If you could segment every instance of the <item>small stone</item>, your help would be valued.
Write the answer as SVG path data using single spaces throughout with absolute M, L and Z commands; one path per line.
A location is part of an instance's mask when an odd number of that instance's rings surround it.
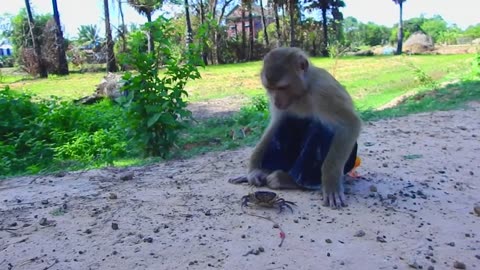
M 151 237 L 146 237 L 148 238 L 144 238 L 143 241 L 147 243 L 152 243 L 153 242 L 153 238 Z
M 113 230 L 118 230 L 119 229 L 119 225 L 116 223 L 112 223 L 111 226 Z
M 426 269 L 429 270 L 434 270 L 434 267 L 432 266 L 430 266 Z
M 246 237 L 245 233 L 244 235 L 243 233 L 241 236 L 242 239 L 245 239 Z
M 382 166 L 386 168 L 387 166 L 388 168 L 388 163 L 383 163 Z
M 133 179 L 134 177 L 134 173 L 132 172 L 128 172 L 120 176 L 120 180 L 124 181 L 128 181 Z
M 87 234 L 91 234 L 92 232 L 92 230 L 91 229 L 87 229 L 83 232 Z
M 155 227 L 153 231 L 155 233 L 159 233 L 160 231 L 160 227 Z
M 330 257 L 331 255 L 328 251 L 327 253 L 327 257 Z
M 366 235 L 366 233 L 362 230 L 357 231 L 354 235 L 354 237 L 362 237 Z
M 455 242 L 450 242 L 446 244 L 450 246 L 453 247 L 455 246 Z
M 453 265 L 454 268 L 457 269 L 466 269 L 466 266 L 463 262 L 455 261 Z
M 420 269 L 420 267 L 416 261 L 412 261 L 414 262 L 409 262 L 408 265 L 410 268 L 416 269 Z
M 329 244 L 333 242 L 332 241 L 331 239 L 325 239 L 325 242 Z
M 475 206 L 474 208 L 474 212 L 479 216 L 480 216 L 480 206 Z
M 259 252 L 263 252 L 266 250 L 262 247 L 259 247 L 258 250 Z
M 14 222 L 10 224 L 9 227 L 14 227 L 18 225 L 18 223 L 16 222 Z
M 41 204 L 45 205 L 49 204 L 49 200 L 47 199 L 45 199 L 41 201 Z
M 375 185 L 371 185 L 369 188 L 370 192 L 377 192 L 378 191 L 376 186 Z
M 112 192 L 112 193 L 109 194 L 109 199 L 114 200 L 118 198 L 117 194 Z
M 294 223 L 299 223 L 298 219 L 294 219 L 294 221 L 293 219 Z
M 207 210 L 205 213 L 206 216 L 211 216 L 211 210 Z
M 476 258 L 480 260 L 480 254 L 478 254 L 474 256 L 476 257 Z
M 378 241 L 376 242 L 386 243 L 386 241 L 383 237 L 379 236 L 377 236 L 376 240 Z
M 44 226 L 48 225 L 48 220 L 45 218 L 41 218 L 39 222 L 39 225 Z

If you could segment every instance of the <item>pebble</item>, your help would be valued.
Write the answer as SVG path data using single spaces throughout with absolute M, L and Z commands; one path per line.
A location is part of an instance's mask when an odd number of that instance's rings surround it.
M 17 222 L 14 222 L 10 224 L 9 227 L 14 227 L 18 225 Z
M 329 244 L 333 242 L 332 241 L 331 239 L 326 239 L 325 242 Z
M 375 185 L 371 185 L 369 188 L 370 192 L 377 192 L 377 187 Z
M 84 232 L 87 234 L 91 234 L 92 232 L 92 230 L 90 229 L 86 229 Z
M 455 246 L 455 242 L 451 242 L 447 243 L 447 245 L 454 247 Z
M 39 225 L 44 226 L 48 225 L 48 220 L 45 218 L 41 218 L 39 222 Z
M 480 260 L 480 254 L 478 254 L 474 256 L 476 257 L 476 258 Z
M 383 237 L 379 236 L 377 236 L 376 240 L 378 241 L 376 242 L 386 243 L 386 241 Z
M 133 172 L 129 172 L 127 173 L 126 173 L 120 176 L 120 180 L 125 181 L 132 180 L 134 178 L 134 174 Z
M 118 224 L 116 223 L 112 223 L 111 226 L 113 230 L 118 230 L 119 228 Z
M 475 206 L 474 208 L 474 212 L 479 216 L 480 216 L 480 206 Z
M 41 204 L 45 205 L 49 204 L 49 200 L 47 199 L 44 200 L 43 201 L 42 199 Z
M 110 199 L 114 200 L 118 198 L 117 194 L 115 193 L 110 193 L 109 195 L 109 199 Z
M 366 235 L 366 233 L 362 230 L 357 231 L 354 235 L 354 237 L 362 237 Z
M 454 268 L 457 269 L 466 269 L 466 266 L 463 262 L 455 261 L 453 265 Z
M 434 270 L 434 267 L 432 266 L 430 266 L 426 269 L 429 270 Z
M 148 238 L 144 238 L 143 241 L 147 243 L 152 243 L 153 242 L 153 238 L 151 237 L 146 237 Z

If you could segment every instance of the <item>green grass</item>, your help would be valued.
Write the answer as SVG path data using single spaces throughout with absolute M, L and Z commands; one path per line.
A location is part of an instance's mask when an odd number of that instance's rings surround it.
M 359 108 L 379 107 L 394 98 L 419 85 L 414 79 L 412 70 L 405 62 L 410 61 L 419 67 L 436 80 L 443 81 L 459 77 L 470 69 L 470 62 L 474 55 L 465 54 L 461 55 L 434 55 L 412 56 L 347 57 L 336 60 L 328 58 L 313 58 L 312 62 L 316 65 L 325 68 L 336 76 L 352 95 Z M 193 102 L 232 96 L 251 97 L 264 92 L 260 83 L 259 76 L 261 61 L 245 63 L 211 66 L 201 69 L 202 78 L 188 83 L 186 88 L 189 93 L 189 101 Z M 47 97 L 55 95 L 69 99 L 73 99 L 92 94 L 105 73 L 74 73 L 66 77 L 51 76 L 47 79 L 32 79 L 27 76 L 11 75 L 7 72 L 3 72 L 3 82 L 0 80 L 0 88 L 8 83 L 13 91 L 26 91 L 36 94 L 41 97 Z

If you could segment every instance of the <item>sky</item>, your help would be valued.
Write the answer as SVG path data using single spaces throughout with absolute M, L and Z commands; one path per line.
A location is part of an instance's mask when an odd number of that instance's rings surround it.
M 460 28 L 464 29 L 471 25 L 480 24 L 480 16 L 477 11 L 480 10 L 480 1 L 476 0 L 407 0 L 404 4 L 404 20 L 422 15 L 429 17 L 437 14 L 442 16 L 447 22 L 457 24 Z M 103 12 L 103 1 L 97 0 L 57 0 L 58 5 L 65 36 L 69 38 L 74 38 L 77 34 L 80 25 L 93 24 L 98 25 L 100 29 L 104 29 Z M 352 16 L 365 23 L 370 21 L 379 24 L 385 25 L 390 27 L 398 21 L 398 6 L 391 0 L 344 0 L 347 6 L 342 10 L 345 17 Z M 24 0 L 3 0 L 0 6 L 0 15 L 6 13 L 17 14 L 20 9 L 24 7 Z M 30 0 L 35 14 L 52 13 L 51 0 Z M 126 23 L 143 23 L 147 20 L 131 8 L 124 4 L 124 11 Z M 119 21 L 118 10 L 117 6 L 110 6 L 110 14 L 112 24 L 117 25 Z M 155 15 L 161 14 L 158 11 Z

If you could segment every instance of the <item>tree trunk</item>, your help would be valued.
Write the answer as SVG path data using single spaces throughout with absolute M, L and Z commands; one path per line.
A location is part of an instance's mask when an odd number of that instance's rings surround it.
M 289 3 L 290 22 L 290 45 L 291 47 L 295 47 L 296 46 L 295 37 L 295 27 L 294 29 L 295 23 L 294 15 L 295 13 L 295 0 L 290 0 Z
M 246 37 L 245 20 L 245 10 L 243 6 L 242 7 L 241 13 L 242 35 L 242 60 L 245 60 L 246 58 L 246 48 L 247 46 L 246 41 Z
M 25 0 L 25 4 L 28 17 L 30 36 L 31 34 L 32 43 L 39 68 L 39 76 L 42 78 L 47 78 L 48 76 L 47 68 L 43 60 L 41 49 L 40 45 L 34 34 L 33 27 L 34 29 L 34 21 L 33 17 L 29 0 Z
M 110 72 L 116 72 L 118 71 L 115 58 L 114 51 L 114 46 L 111 33 L 110 22 L 108 0 L 104 0 L 105 25 L 107 44 L 107 71 Z
M 323 42 L 322 55 L 324 56 L 328 56 L 328 34 L 327 15 L 327 10 L 326 8 L 322 8 L 321 13 L 322 11 L 322 22 L 323 38 Z
M 153 26 L 150 26 L 147 34 L 148 42 L 148 51 L 149 53 L 153 53 L 155 52 L 154 45 L 154 41 L 152 35 L 152 31 L 151 27 Z M 151 15 L 153 15 L 149 12 L 148 12 L 145 14 L 147 18 L 147 22 L 150 24 L 152 22 Z
M 265 41 L 266 46 L 269 46 L 269 42 L 267 30 L 266 20 L 264 12 L 263 0 L 259 0 L 261 9 L 261 13 L 262 19 L 263 29 Z
M 278 12 L 278 6 L 277 1 L 274 1 L 273 5 L 274 5 L 275 22 L 277 35 L 278 42 L 280 46 L 283 46 L 282 37 L 281 33 L 280 22 Z
M 397 38 L 397 49 L 396 54 L 398 55 L 402 54 L 403 38 L 403 1 L 398 1 L 399 5 L 400 13 L 399 26 Z
M 123 9 L 122 4 L 122 0 L 118 0 L 119 12 L 121 18 L 122 26 L 121 34 L 120 34 L 122 41 L 122 52 L 126 52 L 127 50 L 126 34 L 127 28 L 125 24 L 124 17 Z
M 189 8 L 189 4 L 188 0 L 185 0 L 185 5 L 186 23 L 187 33 L 186 42 L 188 47 L 193 41 L 192 33 L 192 29 L 190 17 Z
M 204 44 L 202 54 L 202 58 L 205 65 L 208 65 L 208 48 L 206 44 Z M 200 19 L 202 24 L 206 23 L 205 22 L 205 14 L 203 0 L 200 0 Z M 202 42 L 201 40 L 200 42 Z
M 65 50 L 63 34 L 61 27 L 60 18 L 58 10 L 57 2 L 56 0 L 52 0 L 53 12 L 55 22 L 57 27 L 56 32 L 56 43 L 58 58 L 58 74 L 61 75 L 68 75 L 69 73 L 68 65 Z
M 253 59 L 254 47 L 254 26 L 253 22 L 252 5 L 252 1 L 250 1 L 248 5 L 249 11 L 249 52 L 248 59 L 249 61 Z

